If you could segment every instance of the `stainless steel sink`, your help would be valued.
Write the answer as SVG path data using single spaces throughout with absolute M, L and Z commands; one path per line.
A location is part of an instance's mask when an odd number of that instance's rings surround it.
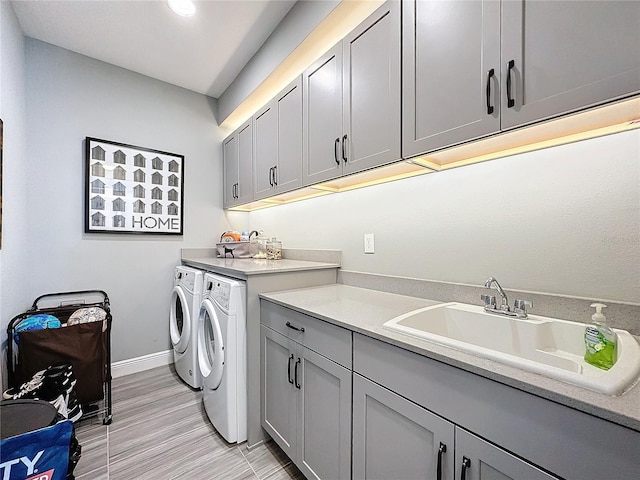
M 384 328 L 433 342 L 573 384 L 594 391 L 611 395 L 620 395 L 640 377 L 640 346 L 628 331 L 614 329 L 618 337 L 617 362 L 608 372 L 584 362 L 584 324 L 552 318 L 530 315 L 525 319 L 514 318 L 486 313 L 482 307 L 458 303 L 448 303 L 416 310 L 387 321 Z

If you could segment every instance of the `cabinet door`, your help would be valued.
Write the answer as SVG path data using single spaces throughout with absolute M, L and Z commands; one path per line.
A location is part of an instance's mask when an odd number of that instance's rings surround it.
M 295 189 L 302 185 L 302 85 L 301 77 L 299 77 L 276 97 L 275 104 L 277 119 L 277 156 L 278 160 L 274 177 L 276 182 L 275 189 L 276 193 L 281 193 Z
M 558 478 L 549 474 L 466 431 L 456 427 L 455 433 L 456 449 L 456 478 L 463 478 L 467 480 L 553 480 Z
M 326 358 L 304 347 L 300 347 L 302 354 L 302 363 L 298 371 L 303 373 L 299 379 L 300 391 L 298 430 L 298 466 L 307 479 L 344 480 L 351 479 L 351 371 Z
M 342 43 L 339 43 L 328 52 L 303 73 L 303 182 L 305 186 L 338 177 L 342 174 L 342 158 L 341 154 L 342 124 Z
M 343 40 L 343 135 L 341 148 L 345 154 L 344 173 L 353 173 L 395 161 L 400 159 L 400 140 L 401 124 L 400 105 L 401 101 L 400 88 L 401 53 L 400 32 L 400 1 L 388 1 L 377 10 Z
M 296 356 L 294 351 L 295 343 L 282 335 L 266 327 L 261 326 L 261 357 L 262 362 L 261 387 L 261 424 L 266 431 L 283 450 L 289 458 L 296 460 L 296 438 L 297 406 L 298 392 L 294 380 Z
M 267 197 L 273 194 L 275 185 L 274 178 L 274 170 L 277 164 L 278 154 L 278 128 L 277 109 L 276 102 L 272 100 L 254 115 L 254 158 L 253 167 L 254 173 L 253 177 L 254 185 L 254 199 L 259 199 Z
M 354 373 L 353 378 L 353 479 L 382 480 L 394 479 L 401 480 L 425 479 L 432 480 L 453 480 L 454 466 L 454 428 L 452 424 L 404 398 Z M 440 476 L 438 476 L 438 463 L 440 467 Z
M 238 143 L 237 132 L 235 132 L 223 141 L 223 208 L 227 208 L 234 205 L 236 202 L 239 166 L 238 161 Z
M 636 1 L 549 1 L 513 0 L 502 3 L 502 129 L 509 128 L 590 106 L 640 91 L 640 4 Z M 513 106 L 508 105 L 506 82 L 511 84 L 510 98 L 514 100 Z
M 403 156 L 406 158 L 500 131 L 500 2 L 495 0 L 444 2 L 440 0 L 418 1 L 404 3 L 403 20 Z
M 247 203 L 253 200 L 252 171 L 253 146 L 252 125 L 251 119 L 238 129 L 238 184 L 236 194 L 236 204 L 242 204 Z

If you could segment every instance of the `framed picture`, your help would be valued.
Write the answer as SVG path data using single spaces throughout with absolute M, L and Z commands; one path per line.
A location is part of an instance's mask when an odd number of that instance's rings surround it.
M 2 235 L 2 194 L 3 176 L 2 172 L 3 168 L 3 159 L 2 161 L 3 153 L 3 122 L 0 118 L 0 247 L 1 249 Z
M 86 174 L 85 197 L 85 233 L 127 233 L 183 235 L 183 206 L 184 156 L 177 154 L 87 137 L 85 143 L 85 168 Z

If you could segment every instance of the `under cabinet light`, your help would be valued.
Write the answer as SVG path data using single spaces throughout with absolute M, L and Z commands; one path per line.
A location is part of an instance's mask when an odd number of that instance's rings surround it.
M 438 171 L 552 147 L 640 128 L 640 96 L 587 110 L 544 122 L 481 139 L 413 158 L 412 161 Z
M 640 95 L 627 100 L 621 101 L 519 129 L 445 149 L 436 152 L 339 178 L 228 209 L 247 212 L 308 199 L 328 194 L 337 193 L 471 164 L 598 137 L 640 128 Z
M 192 0 L 167 0 L 167 2 L 172 11 L 178 15 L 186 17 L 192 16 L 196 13 L 196 9 L 195 5 Z

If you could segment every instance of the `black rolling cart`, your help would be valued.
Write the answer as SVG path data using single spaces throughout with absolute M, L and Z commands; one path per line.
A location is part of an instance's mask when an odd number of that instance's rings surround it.
M 28 310 L 12 319 L 7 327 L 8 339 L 7 360 L 9 387 L 16 388 L 27 381 L 37 372 L 55 364 L 70 363 L 77 381 L 75 389 L 78 400 L 82 405 L 83 419 L 103 414 L 103 422 L 106 426 L 112 422 L 111 332 L 112 318 L 108 294 L 101 290 L 84 290 L 78 291 L 52 293 L 39 296 Z M 41 314 L 56 317 L 64 326 L 70 319 L 95 316 L 96 312 L 105 319 L 101 321 L 86 321 L 60 327 L 21 331 L 20 325 L 35 315 Z M 13 338 L 17 331 L 18 343 Z

